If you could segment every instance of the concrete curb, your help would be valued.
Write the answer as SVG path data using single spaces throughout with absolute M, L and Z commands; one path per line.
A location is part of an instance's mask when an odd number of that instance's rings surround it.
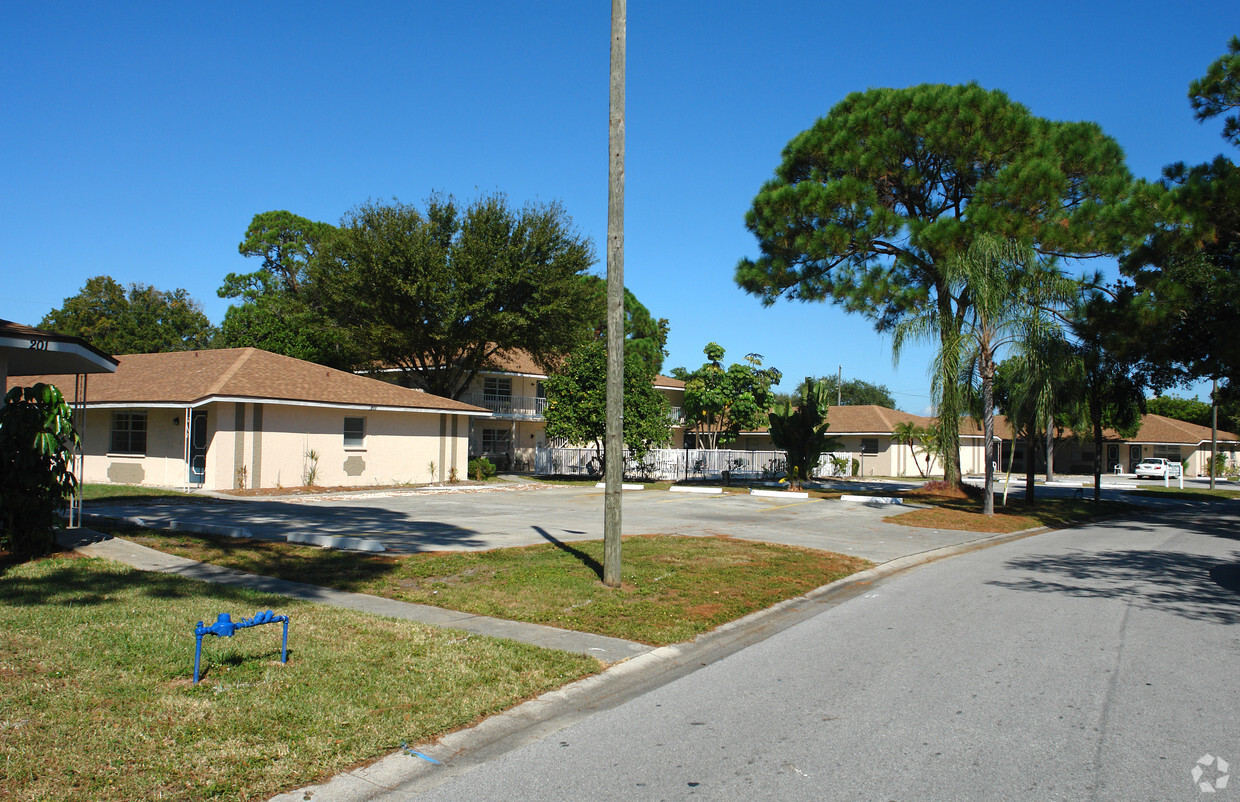
M 777 490 L 772 490 L 750 489 L 750 495 L 756 496 L 777 498 L 794 499 L 809 499 L 808 492 Z
M 723 493 L 722 487 L 708 487 L 686 486 L 673 485 L 668 488 L 669 492 L 674 492 L 718 495 Z
M 840 496 L 840 501 L 876 505 L 903 505 L 904 499 L 897 497 L 888 497 L 853 495 L 844 494 Z
M 298 533 L 291 533 L 286 535 L 286 542 L 320 546 L 324 548 L 352 550 L 370 552 L 383 552 L 387 549 L 380 541 L 372 539 L 344 536 Z
M 91 513 L 82 513 L 82 519 L 101 525 L 113 525 L 120 526 L 129 525 L 153 529 L 162 529 L 201 534 L 209 534 L 239 538 L 253 538 L 251 531 L 243 527 L 234 527 L 170 520 L 162 522 L 156 521 L 149 521 L 139 516 L 117 517 Z

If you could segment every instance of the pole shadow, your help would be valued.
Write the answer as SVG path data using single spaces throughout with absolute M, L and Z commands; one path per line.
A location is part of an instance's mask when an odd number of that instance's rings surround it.
M 545 529 L 539 526 L 531 527 L 542 537 L 553 545 L 578 559 L 581 563 L 594 572 L 601 582 L 604 574 L 604 566 L 588 554 L 558 539 Z

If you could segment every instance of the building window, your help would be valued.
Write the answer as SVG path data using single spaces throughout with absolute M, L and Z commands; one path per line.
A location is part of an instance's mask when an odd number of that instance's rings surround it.
M 512 393 L 511 378 L 505 377 L 486 377 L 484 380 L 484 396 L 488 398 L 504 399 L 511 398 Z
M 878 438 L 862 438 L 860 442 L 860 449 L 862 454 L 867 455 L 876 455 L 878 452 Z
M 1153 445 L 1153 457 L 1164 458 L 1177 463 L 1182 461 L 1181 447 L 1177 445 Z
M 496 454 L 501 453 L 505 454 L 509 452 L 511 443 L 511 431 L 506 429 L 482 429 L 482 449 L 483 453 L 491 453 Z
M 349 448 L 360 448 L 364 446 L 365 430 L 365 418 L 361 417 L 345 417 L 343 429 L 344 447 Z
M 147 443 L 147 411 L 116 411 L 113 413 L 110 451 L 114 453 L 133 454 L 145 456 Z

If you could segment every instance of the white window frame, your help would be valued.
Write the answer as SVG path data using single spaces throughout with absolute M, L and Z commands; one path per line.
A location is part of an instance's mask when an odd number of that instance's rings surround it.
M 361 450 L 366 448 L 366 418 L 363 416 L 346 416 L 343 420 L 343 444 L 345 449 L 352 450 Z M 350 421 L 361 421 L 360 436 L 354 430 L 354 439 L 352 443 L 350 437 L 351 433 L 349 425 Z
M 147 452 L 149 427 L 149 416 L 147 410 L 113 410 L 108 454 L 120 454 L 145 457 Z M 141 449 L 134 448 L 134 437 L 136 432 L 141 432 Z M 127 441 L 121 445 L 129 446 L 126 448 L 118 448 L 118 433 Z M 127 422 L 123 429 L 119 425 L 123 418 Z M 140 428 L 133 425 L 141 420 Z
M 482 431 L 481 440 L 482 452 L 485 454 L 491 454 L 508 453 L 512 444 L 512 433 L 509 429 L 493 428 L 484 428 Z M 489 438 L 492 446 L 502 446 L 497 447 L 487 448 Z

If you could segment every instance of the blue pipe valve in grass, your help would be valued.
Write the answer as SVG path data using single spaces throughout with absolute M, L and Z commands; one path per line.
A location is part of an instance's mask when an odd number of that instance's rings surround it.
M 210 626 L 204 626 L 203 622 L 199 621 L 195 630 L 196 643 L 193 684 L 198 684 L 200 677 L 200 662 L 203 637 L 208 634 L 220 637 L 232 637 L 238 629 L 246 628 L 264 624 L 283 623 L 281 663 L 287 663 L 287 648 L 289 617 L 285 615 L 276 615 L 270 610 L 257 612 L 253 617 L 234 623 L 228 613 L 220 613 L 215 623 Z

